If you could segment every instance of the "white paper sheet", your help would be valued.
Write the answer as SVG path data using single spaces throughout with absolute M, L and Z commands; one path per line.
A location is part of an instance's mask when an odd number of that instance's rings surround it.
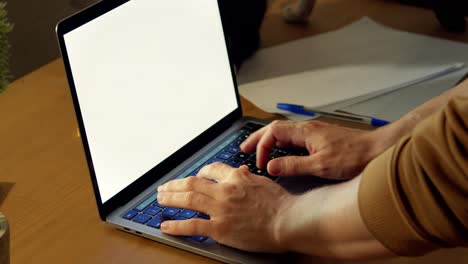
M 402 116 L 425 102 L 449 89 L 455 85 L 467 72 L 466 70 L 461 70 L 432 81 L 415 85 L 409 88 L 399 90 L 374 98 L 357 103 L 346 107 L 340 108 L 340 110 L 360 115 L 370 116 L 393 122 L 397 120 Z
M 395 30 L 378 24 L 368 18 L 364 18 L 339 30 L 261 50 L 250 60 L 245 63 L 239 72 L 240 93 L 263 110 L 271 112 L 278 112 L 275 108 L 277 102 L 284 102 L 301 104 L 313 107 L 334 103 L 371 93 L 381 91 L 442 69 L 455 62 L 463 62 L 468 63 L 468 45 L 462 43 L 444 40 Z M 362 104 L 352 110 L 360 112 L 374 112 L 369 104 Z M 404 104 L 412 103 L 409 108 L 414 108 L 415 104 L 409 101 Z M 348 104 L 344 104 L 340 108 L 347 109 Z M 408 108 L 408 104 L 400 108 Z M 413 97 L 419 94 L 415 91 Z
M 433 75 L 450 68 L 450 65 L 436 66 L 432 65 L 424 66 L 376 65 L 369 66 L 363 65 L 355 65 L 353 66 L 337 66 L 332 68 L 318 69 L 312 71 L 264 80 L 250 83 L 241 86 L 241 94 L 265 111 L 272 112 L 276 111 L 276 102 L 282 102 L 303 105 L 313 108 L 317 108 L 324 107 L 331 104 L 340 104 L 341 108 L 350 104 L 346 102 L 351 99 L 358 99 L 367 96 L 374 97 L 382 93 L 390 92 L 399 88 L 408 87 L 408 83 Z

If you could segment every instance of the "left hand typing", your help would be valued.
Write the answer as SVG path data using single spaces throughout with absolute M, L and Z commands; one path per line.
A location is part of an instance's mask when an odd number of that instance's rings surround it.
M 237 169 L 221 163 L 217 163 L 203 167 L 197 176 L 168 182 L 158 188 L 158 202 L 162 205 L 193 210 L 211 215 L 211 220 L 199 219 L 192 219 L 181 221 L 164 221 L 161 226 L 161 231 L 168 234 L 189 236 L 194 235 L 208 236 L 222 244 L 248 251 L 263 252 L 281 252 L 286 250 L 278 241 L 278 224 L 283 212 L 291 205 L 296 198 L 280 186 L 267 178 L 250 173 L 247 167 L 243 166 Z M 211 179 L 218 182 L 209 181 Z

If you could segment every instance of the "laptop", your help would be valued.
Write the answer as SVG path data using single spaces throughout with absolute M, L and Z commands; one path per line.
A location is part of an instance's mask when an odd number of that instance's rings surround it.
M 239 144 L 253 132 L 267 123 L 262 120 L 243 117 L 234 71 L 229 55 L 217 0 L 115 0 L 100 2 L 60 22 L 56 30 L 74 105 L 100 217 L 117 229 L 228 263 L 270 263 L 280 261 L 278 256 L 248 253 L 221 245 L 209 238 L 200 236 L 178 237 L 161 233 L 159 227 L 161 222 L 168 219 L 181 220 L 195 217 L 209 219 L 209 215 L 180 208 L 168 208 L 158 204 L 156 190 L 158 186 L 172 179 L 194 176 L 204 165 L 216 162 L 223 162 L 234 167 L 246 164 L 254 174 L 279 181 L 264 170 L 255 167 L 255 154 L 241 153 Z M 275 149 L 271 154 L 271 158 L 287 155 L 307 155 L 303 149 Z M 299 186 L 299 191 L 307 185 L 289 181 L 282 183 L 291 190 Z

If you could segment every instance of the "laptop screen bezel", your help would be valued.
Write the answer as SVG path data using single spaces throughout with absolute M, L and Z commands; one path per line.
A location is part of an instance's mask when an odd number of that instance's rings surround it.
M 82 142 L 91 179 L 99 214 L 102 220 L 105 220 L 107 215 L 119 207 L 127 203 L 132 199 L 177 166 L 182 161 L 187 159 L 199 150 L 199 146 L 203 146 L 209 143 L 214 137 L 232 126 L 233 123 L 243 116 L 242 111 L 234 67 L 230 52 L 228 39 L 225 32 L 225 24 L 220 12 L 223 28 L 226 47 L 228 51 L 228 56 L 237 104 L 237 108 L 223 118 L 200 135 L 146 173 L 104 203 L 102 201 L 93 164 L 92 158 L 78 98 L 64 39 L 64 35 L 124 4 L 132 0 L 115 0 L 113 1 L 101 1 L 61 21 L 57 24 L 56 31 L 59 45 L 69 85 L 71 95 L 81 136 Z M 218 0 L 218 11 L 220 5 Z

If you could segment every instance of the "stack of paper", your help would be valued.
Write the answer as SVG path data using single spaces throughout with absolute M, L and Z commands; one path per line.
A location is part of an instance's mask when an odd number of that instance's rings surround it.
M 395 30 L 382 26 L 367 18 L 364 18 L 339 30 L 259 51 L 253 58 L 244 64 L 239 73 L 240 93 L 260 108 L 269 112 L 279 112 L 276 108 L 276 103 L 281 102 L 298 104 L 329 111 L 342 110 L 363 115 L 370 115 L 391 121 L 395 120 L 418 105 L 449 88 L 467 71 L 460 66 L 464 63 L 468 65 L 468 45 Z

